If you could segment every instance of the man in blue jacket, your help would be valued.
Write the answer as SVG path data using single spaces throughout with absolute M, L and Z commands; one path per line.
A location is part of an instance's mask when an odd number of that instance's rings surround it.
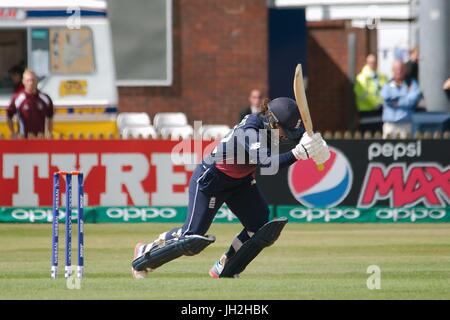
M 402 61 L 396 60 L 393 64 L 393 79 L 384 86 L 381 92 L 381 95 L 384 100 L 382 121 L 383 119 L 383 138 L 394 137 L 406 138 L 412 131 L 412 115 L 422 96 L 419 86 L 416 80 L 412 79 L 409 84 L 405 80 L 405 67 Z

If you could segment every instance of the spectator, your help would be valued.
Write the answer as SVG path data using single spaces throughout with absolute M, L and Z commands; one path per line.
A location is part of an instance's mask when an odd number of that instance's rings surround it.
M 443 89 L 446 94 L 449 101 L 450 101 L 450 78 L 448 78 L 444 83 L 443 85 Z
M 411 50 L 410 51 L 409 60 L 406 62 L 405 67 L 405 80 L 406 80 L 409 85 L 413 79 L 414 80 L 419 83 L 419 64 L 418 66 L 419 60 L 419 51 L 417 47 L 416 47 Z
M 255 113 L 260 112 L 260 107 L 262 100 L 262 95 L 261 91 L 257 89 L 253 89 L 250 94 L 249 99 L 249 103 L 250 103 L 249 107 L 245 108 L 240 114 L 239 121 L 240 121 L 247 115 Z
M 13 96 L 7 111 L 7 123 L 12 137 L 14 138 L 18 135 L 22 136 L 26 138 L 31 134 L 36 136 L 42 134 L 51 134 L 53 127 L 53 104 L 51 98 L 37 89 L 37 78 L 35 72 L 29 69 L 26 69 L 23 74 L 23 81 L 24 89 Z M 16 113 L 18 117 L 19 127 L 19 132 L 17 133 L 14 127 L 13 118 Z M 46 119 L 48 119 L 47 128 L 47 133 L 46 130 Z
M 366 64 L 358 75 L 356 81 L 354 88 L 354 92 L 356 97 L 356 102 L 359 114 L 359 131 L 381 131 L 381 116 L 383 100 L 381 96 L 381 89 L 387 81 L 386 77 L 384 75 L 377 71 L 377 60 L 374 54 L 369 54 L 366 59 Z
M 14 65 L 16 66 L 11 67 L 8 71 L 9 76 L 13 84 L 13 95 L 14 95 L 23 90 L 24 87 L 22 81 L 22 77 L 24 70 L 25 69 L 18 65 Z
M 417 81 L 413 79 L 409 85 L 405 80 L 405 67 L 402 61 L 396 59 L 393 64 L 393 79 L 383 87 L 381 94 L 384 100 L 383 109 L 383 138 L 398 136 L 401 138 L 406 138 L 412 131 L 412 126 L 411 122 L 413 112 L 422 97 Z

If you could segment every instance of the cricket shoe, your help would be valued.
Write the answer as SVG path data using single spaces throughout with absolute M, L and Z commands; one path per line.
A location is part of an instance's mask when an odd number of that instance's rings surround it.
M 144 253 L 145 245 L 144 243 L 137 243 L 135 247 L 134 252 L 133 261 L 139 257 Z M 149 272 L 149 270 L 138 271 L 136 270 L 132 267 L 131 269 L 132 275 L 135 279 L 142 279 L 146 278 Z
M 223 255 L 219 260 L 214 263 L 213 267 L 209 270 L 209 274 L 212 278 L 216 279 L 220 278 L 220 275 L 223 270 L 224 267 L 227 260 L 227 256 L 225 255 Z M 238 278 L 240 274 L 236 274 L 235 276 L 234 274 L 234 278 Z

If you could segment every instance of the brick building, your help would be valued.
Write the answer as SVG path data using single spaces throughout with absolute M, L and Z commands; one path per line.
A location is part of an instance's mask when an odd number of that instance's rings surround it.
M 357 74 L 365 64 L 365 59 L 368 54 L 376 52 L 376 32 L 367 29 L 351 27 L 349 21 L 335 21 L 308 22 L 308 39 L 307 45 L 308 53 L 309 85 L 307 94 L 312 116 L 315 126 L 320 130 L 346 130 L 351 128 L 351 122 L 355 121 L 356 110 L 354 105 L 353 92 L 353 85 L 349 76 L 349 60 L 348 37 L 350 33 L 354 34 L 356 39 L 355 56 L 355 70 Z
M 193 0 L 173 0 L 173 84 L 168 87 L 119 87 L 119 106 L 121 111 L 146 111 L 152 116 L 158 112 L 181 111 L 186 113 L 190 121 L 201 120 L 205 123 L 223 123 L 234 125 L 240 110 L 246 106 L 249 91 L 253 88 L 260 88 L 263 92 L 268 93 L 268 14 L 267 0 L 237 0 L 215 1 Z M 367 30 L 351 28 L 344 20 L 332 22 L 316 22 L 308 24 L 308 59 L 309 81 L 308 96 L 315 125 L 319 130 L 347 129 L 351 102 L 349 91 L 347 45 L 347 34 L 355 31 L 357 39 L 357 70 L 361 69 L 365 55 L 374 49 L 370 34 Z

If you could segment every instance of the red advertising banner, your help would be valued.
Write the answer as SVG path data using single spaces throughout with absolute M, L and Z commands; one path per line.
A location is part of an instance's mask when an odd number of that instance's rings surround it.
M 119 140 L 6 140 L 0 142 L 0 207 L 11 206 L 52 206 L 52 177 L 54 172 L 80 170 L 85 175 L 85 206 L 118 206 L 122 205 L 157 206 L 161 205 L 182 206 L 187 205 L 188 195 L 188 183 L 193 170 L 201 158 L 203 152 L 209 152 L 216 143 L 197 141 Z M 65 185 L 62 181 L 61 193 L 65 191 Z M 75 184 L 72 189 L 76 192 L 77 188 Z M 77 198 L 74 192 L 73 200 Z
M 52 174 L 57 171 L 81 170 L 85 177 L 85 206 L 186 206 L 188 201 L 188 183 L 194 169 L 204 154 L 209 154 L 217 143 L 206 141 L 119 140 L 0 140 L 0 207 L 52 207 Z M 332 155 L 323 171 L 317 171 L 312 161 L 301 161 L 275 175 L 257 177 L 258 184 L 269 203 L 276 206 L 303 206 L 309 208 L 331 208 L 345 206 L 368 209 L 378 206 L 396 208 L 422 206 L 436 208 L 447 208 L 450 202 L 450 171 L 448 153 L 450 140 L 387 140 L 333 140 L 329 142 Z M 65 203 L 65 186 L 62 180 L 62 203 Z M 75 206 L 77 185 L 75 179 L 73 187 Z

